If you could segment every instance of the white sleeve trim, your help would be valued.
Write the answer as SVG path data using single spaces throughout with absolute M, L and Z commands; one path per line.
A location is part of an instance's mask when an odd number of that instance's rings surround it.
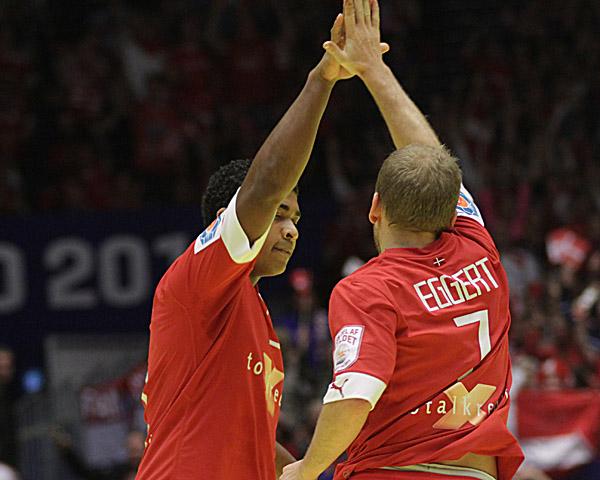
M 456 207 L 456 212 L 457 216 L 461 216 L 470 218 L 476 220 L 480 225 L 485 226 L 484 221 L 480 212 L 474 201 L 472 196 L 462 183 L 461 186 L 458 203 Z
M 262 236 L 255 241 L 252 246 L 237 217 L 236 205 L 239 188 L 223 215 L 223 220 L 222 239 L 232 259 L 239 264 L 250 262 L 256 258 L 262 247 L 268 235 L 269 229 L 264 232 Z
M 225 211 L 203 232 L 197 237 L 194 248 L 195 255 L 216 241 L 221 237 L 232 260 L 236 263 L 241 264 L 251 262 L 256 258 L 262 247 L 268 235 L 269 229 L 250 246 L 250 242 L 237 217 L 236 206 L 237 197 L 239 190 L 238 189 Z
M 348 399 L 361 399 L 369 401 L 372 411 L 383 393 L 387 385 L 381 380 L 373 376 L 367 374 L 356 372 L 347 372 L 336 376 L 335 380 L 330 384 L 323 400 L 324 404 L 332 403 L 338 401 Z

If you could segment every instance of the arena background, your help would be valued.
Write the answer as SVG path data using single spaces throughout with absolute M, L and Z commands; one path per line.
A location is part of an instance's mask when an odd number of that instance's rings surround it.
M 199 203 L 207 179 L 218 166 L 234 158 L 253 156 L 322 54 L 321 45 L 340 6 L 337 0 L 294 0 L 0 0 L 0 343 L 0 461 L 17 466 L 24 479 L 132 478 L 131 471 L 119 470 L 135 453 L 136 439 L 127 432 L 144 430 L 138 399 L 143 379 L 150 306 L 154 285 L 171 262 L 202 229 Z M 554 478 L 599 479 L 598 446 L 600 435 L 600 110 L 600 1 L 381 0 L 383 39 L 393 47 L 386 57 L 407 91 L 427 115 L 443 141 L 461 158 L 466 183 L 474 194 L 501 252 L 511 283 L 513 324 L 511 334 L 515 372 L 513 428 L 526 446 L 530 468 L 521 478 L 542 479 L 544 469 Z M 358 79 L 337 85 L 319 133 L 311 162 L 301 182 L 301 238 L 286 275 L 260 282 L 282 340 L 286 366 L 285 394 L 279 437 L 297 456 L 305 451 L 330 373 L 330 346 L 326 313 L 327 297 L 336 281 L 375 254 L 367 212 L 377 170 L 393 146 L 374 104 Z

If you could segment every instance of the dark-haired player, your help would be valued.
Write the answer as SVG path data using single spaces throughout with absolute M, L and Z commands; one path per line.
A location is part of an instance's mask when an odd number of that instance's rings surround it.
M 347 448 L 349 458 L 337 467 L 334 479 L 399 480 L 511 479 L 522 459 L 522 451 L 506 427 L 511 381 L 508 336 L 510 320 L 507 280 L 498 252 L 469 193 L 461 185 L 461 173 L 456 159 L 447 152 L 417 107 L 410 101 L 375 47 L 379 45 L 379 16 L 377 0 L 344 0 L 345 47 L 329 42 L 324 46 L 347 70 L 359 76 L 374 97 L 398 149 L 386 159 L 378 175 L 375 193 L 369 215 L 379 255 L 336 286 L 330 300 L 329 319 L 334 345 L 334 373 L 312 441 L 304 459 L 284 468 L 283 480 L 314 480 Z
M 303 90 L 262 146 L 253 161 L 235 161 L 223 167 L 211 178 L 203 203 L 203 213 L 211 224 L 168 269 L 156 289 L 151 319 L 147 382 L 142 397 L 148 429 L 145 453 L 136 478 L 140 480 L 274 480 L 283 466 L 294 459 L 275 442 L 275 431 L 282 399 L 283 367 L 280 346 L 267 309 L 256 288 L 259 278 L 281 274 L 294 250 L 298 236 L 297 223 L 300 217 L 296 186 L 310 155 L 319 123 L 335 81 L 350 76 L 327 53 L 310 75 Z M 338 16 L 331 37 L 340 40 L 342 16 Z

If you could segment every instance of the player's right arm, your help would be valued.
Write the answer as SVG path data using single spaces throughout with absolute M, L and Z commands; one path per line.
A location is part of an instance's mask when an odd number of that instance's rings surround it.
M 309 159 L 315 140 L 318 127 L 327 104 L 333 87 L 336 81 L 349 76 L 327 52 L 320 62 L 309 74 L 304 88 L 259 150 L 245 179 L 238 194 L 236 212 L 241 225 L 251 243 L 261 237 L 268 229 L 281 202 L 295 187 Z M 332 41 L 341 42 L 342 18 L 338 16 L 331 31 Z
M 389 67 L 384 63 L 380 47 L 380 25 L 378 0 L 344 0 L 344 23 L 346 35 L 346 42 L 343 49 L 331 41 L 325 43 L 324 48 L 349 72 L 359 76 L 372 95 L 384 119 L 397 149 L 413 144 L 440 146 L 440 141 L 422 113 L 405 92 Z

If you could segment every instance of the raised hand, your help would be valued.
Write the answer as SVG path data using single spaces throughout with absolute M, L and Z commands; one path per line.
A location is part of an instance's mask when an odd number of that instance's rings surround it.
M 382 45 L 380 41 L 380 18 L 378 0 L 344 0 L 343 9 L 343 21 L 344 43 L 332 40 L 325 42 L 323 46 L 328 54 L 332 56 L 350 76 L 356 75 L 360 76 L 375 64 L 382 63 Z M 336 23 L 340 20 L 338 16 Z
M 356 74 L 347 70 L 335 56 L 328 49 L 320 63 L 318 69 L 321 75 L 325 80 L 334 81 L 347 79 L 352 77 Z M 335 20 L 331 30 L 331 40 L 325 43 L 324 45 L 332 44 L 336 46 L 340 49 L 344 49 L 346 45 L 346 41 L 345 18 L 343 14 L 339 14 Z M 379 43 L 380 54 L 386 53 L 390 48 L 387 43 Z

